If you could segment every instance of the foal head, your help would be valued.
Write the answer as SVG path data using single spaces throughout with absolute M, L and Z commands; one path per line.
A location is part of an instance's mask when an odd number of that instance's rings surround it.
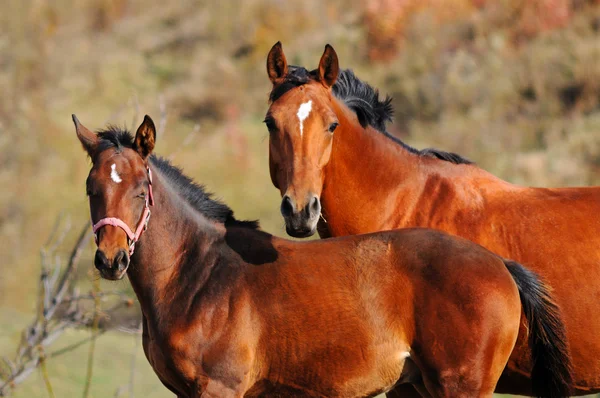
M 269 148 L 270 173 L 273 184 L 279 189 L 282 196 L 281 212 L 285 220 L 287 233 L 295 237 L 305 237 L 314 234 L 321 211 L 320 197 L 323 186 L 324 177 L 323 170 L 330 158 L 334 132 L 339 123 L 332 106 L 332 87 L 336 81 L 339 71 L 338 58 L 333 48 L 327 44 L 316 71 L 309 72 L 303 68 L 288 65 L 279 41 L 270 51 L 267 60 L 267 71 L 273 86 L 270 98 L 271 104 L 265 119 L 270 135 Z
M 152 121 L 147 115 L 137 131 L 134 140 L 125 132 L 111 131 L 96 133 L 90 131 L 79 122 L 77 118 L 73 115 L 77 136 L 90 157 L 93 164 L 86 182 L 86 187 L 90 206 L 91 218 L 98 248 L 95 255 L 94 263 L 103 278 L 114 280 L 121 279 L 126 272 L 137 241 L 144 230 L 150 214 L 149 207 L 152 203 L 151 175 L 148 165 L 148 158 L 154 147 L 156 132 Z

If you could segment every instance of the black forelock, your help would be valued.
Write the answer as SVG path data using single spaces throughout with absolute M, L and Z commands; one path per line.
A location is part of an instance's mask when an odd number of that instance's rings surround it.
M 312 77 L 316 76 L 315 70 L 311 72 L 303 67 L 290 65 L 288 68 L 288 73 L 284 78 L 283 82 L 279 83 L 278 85 L 274 86 L 269 96 L 269 101 L 274 102 L 287 92 L 294 88 L 305 84 L 309 82 Z
M 204 186 L 196 183 L 189 177 L 185 175 L 181 169 L 173 165 L 166 159 L 152 154 L 149 159 L 152 166 L 156 167 L 178 192 L 193 208 L 201 213 L 206 217 L 210 219 L 227 225 L 236 226 L 242 226 L 254 229 L 258 229 L 259 225 L 257 221 L 242 221 L 235 219 L 233 211 L 225 204 L 213 198 L 213 195 L 205 190 Z M 98 131 L 97 134 L 100 139 L 95 153 L 99 153 L 110 148 L 115 148 L 116 152 L 121 152 L 125 148 L 129 148 L 134 149 L 134 136 L 128 131 L 115 126 L 109 126 L 104 130 Z
M 97 134 L 99 141 L 96 151 L 98 153 L 110 148 L 115 148 L 117 152 L 121 152 L 123 148 L 134 148 L 134 136 L 127 130 L 110 124 L 106 129 L 98 131 Z

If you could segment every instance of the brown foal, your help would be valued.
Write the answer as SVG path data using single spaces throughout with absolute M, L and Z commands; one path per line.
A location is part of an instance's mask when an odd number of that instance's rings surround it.
M 569 360 L 559 313 L 543 283 L 534 274 L 515 262 L 506 261 L 470 241 L 428 229 L 411 229 L 311 242 L 295 242 L 277 238 L 259 230 L 256 223 L 236 220 L 228 206 L 214 200 L 168 161 L 151 155 L 155 142 L 155 126 L 147 116 L 135 135 L 114 128 L 93 134 L 74 118 L 78 137 L 93 162 L 86 185 L 98 248 L 94 263 L 102 277 L 113 280 L 128 276 L 143 311 L 143 347 L 148 360 L 163 384 L 180 397 L 308 396 L 358 397 L 386 392 L 403 383 L 412 384 L 427 397 L 490 397 L 517 339 L 523 309 L 527 318 L 534 361 L 534 381 L 540 395 L 556 397 L 566 394 L 569 383 Z M 141 234 L 132 234 L 137 224 Z

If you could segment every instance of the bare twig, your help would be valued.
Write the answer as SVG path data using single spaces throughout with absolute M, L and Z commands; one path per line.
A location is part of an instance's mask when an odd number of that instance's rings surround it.
M 181 145 L 177 147 L 175 151 L 174 151 L 167 157 L 169 160 L 173 160 L 176 155 L 181 151 L 181 149 L 189 145 L 198 133 L 200 130 L 200 125 L 195 123 L 194 127 L 190 133 L 188 133 L 181 143 Z
M 61 267 L 60 257 L 55 252 L 71 228 L 70 222 L 61 215 L 53 229 L 50 239 L 41 251 L 41 275 L 39 281 L 38 307 L 34 319 L 28 327 L 23 330 L 21 339 L 14 360 L 2 357 L 0 372 L 0 397 L 7 396 L 14 387 L 26 379 L 36 368 L 40 368 L 49 396 L 53 396 L 52 386 L 46 368 L 47 360 L 57 357 L 96 339 L 110 328 L 115 329 L 125 328 L 125 325 L 105 324 L 100 331 L 100 319 L 114 317 L 121 309 L 132 306 L 133 300 L 122 292 L 104 292 L 96 291 L 80 295 L 73 283 L 80 257 L 91 236 L 88 222 L 82 229 L 65 266 Z M 90 328 L 94 330 L 89 338 L 47 354 L 47 348 L 69 328 Z M 115 302 L 108 309 L 102 310 L 99 305 L 104 302 Z M 89 311 L 89 305 L 85 305 L 93 298 L 95 311 Z
M 90 341 L 100 336 L 108 331 L 108 329 L 103 329 L 96 332 L 96 334 L 92 335 L 81 340 L 76 343 L 72 344 L 68 346 L 52 352 L 46 357 L 50 358 L 54 358 L 62 355 L 75 349 L 76 349 Z
M 100 288 L 99 280 L 95 279 L 94 282 L 94 290 L 93 290 L 95 298 L 94 301 L 94 313 L 89 350 L 87 366 L 86 381 L 83 394 L 83 398 L 88 398 L 91 386 L 91 382 L 93 373 L 93 367 L 95 348 L 99 318 L 100 306 L 100 301 L 97 295 L 99 294 Z
M 139 336 L 142 332 L 142 323 L 141 321 L 134 331 L 133 346 L 131 357 L 130 368 L 130 376 L 128 384 L 119 386 L 115 391 L 114 397 L 116 398 L 121 396 L 125 391 L 129 391 L 129 397 L 134 398 L 134 393 L 135 379 L 137 359 L 137 353 L 140 341 Z
M 50 234 L 44 246 L 44 247 L 48 247 L 53 242 L 55 234 L 56 234 L 61 224 L 61 222 L 64 216 L 64 211 L 61 211 L 58 215 L 56 219 Z
M 133 341 L 134 345 L 132 352 L 131 361 L 130 375 L 129 386 L 129 392 L 130 398 L 134 398 L 135 375 L 136 371 L 137 355 L 139 344 L 139 339 L 137 335 L 134 335 Z M 138 330 L 141 335 L 142 331 L 142 323 L 141 321 L 138 327 Z
M 48 394 L 50 398 L 55 398 L 55 397 L 46 366 L 46 357 L 42 347 L 39 348 L 40 352 L 40 368 L 46 387 Z
M 121 396 L 126 387 L 122 385 L 117 388 L 114 395 L 114 398 L 117 398 Z
M 79 294 L 72 296 L 67 296 L 62 300 L 62 304 L 67 304 L 73 302 L 80 302 L 86 300 L 93 300 L 98 299 L 103 302 L 107 301 L 112 298 L 120 298 L 124 302 L 132 302 L 133 300 L 128 296 L 120 292 L 115 291 L 103 292 L 101 291 L 96 294 Z
M 73 278 L 83 249 L 88 242 L 87 237 L 91 235 L 89 231 L 89 224 L 86 222 L 80 233 L 77 242 L 72 251 L 66 268 L 56 290 L 55 296 L 52 301 L 53 306 L 47 311 L 47 317 L 51 318 L 58 307 L 58 303 L 62 301 L 63 297 L 69 286 L 69 285 Z

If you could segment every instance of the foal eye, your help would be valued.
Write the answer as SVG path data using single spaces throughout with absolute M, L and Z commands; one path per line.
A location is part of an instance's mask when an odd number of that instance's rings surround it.
M 329 132 L 333 133 L 335 131 L 339 124 L 336 122 L 335 122 L 331 124 L 328 129 L 329 131 Z
M 146 197 L 146 193 L 144 192 L 142 192 L 135 197 L 140 198 L 144 199 Z

